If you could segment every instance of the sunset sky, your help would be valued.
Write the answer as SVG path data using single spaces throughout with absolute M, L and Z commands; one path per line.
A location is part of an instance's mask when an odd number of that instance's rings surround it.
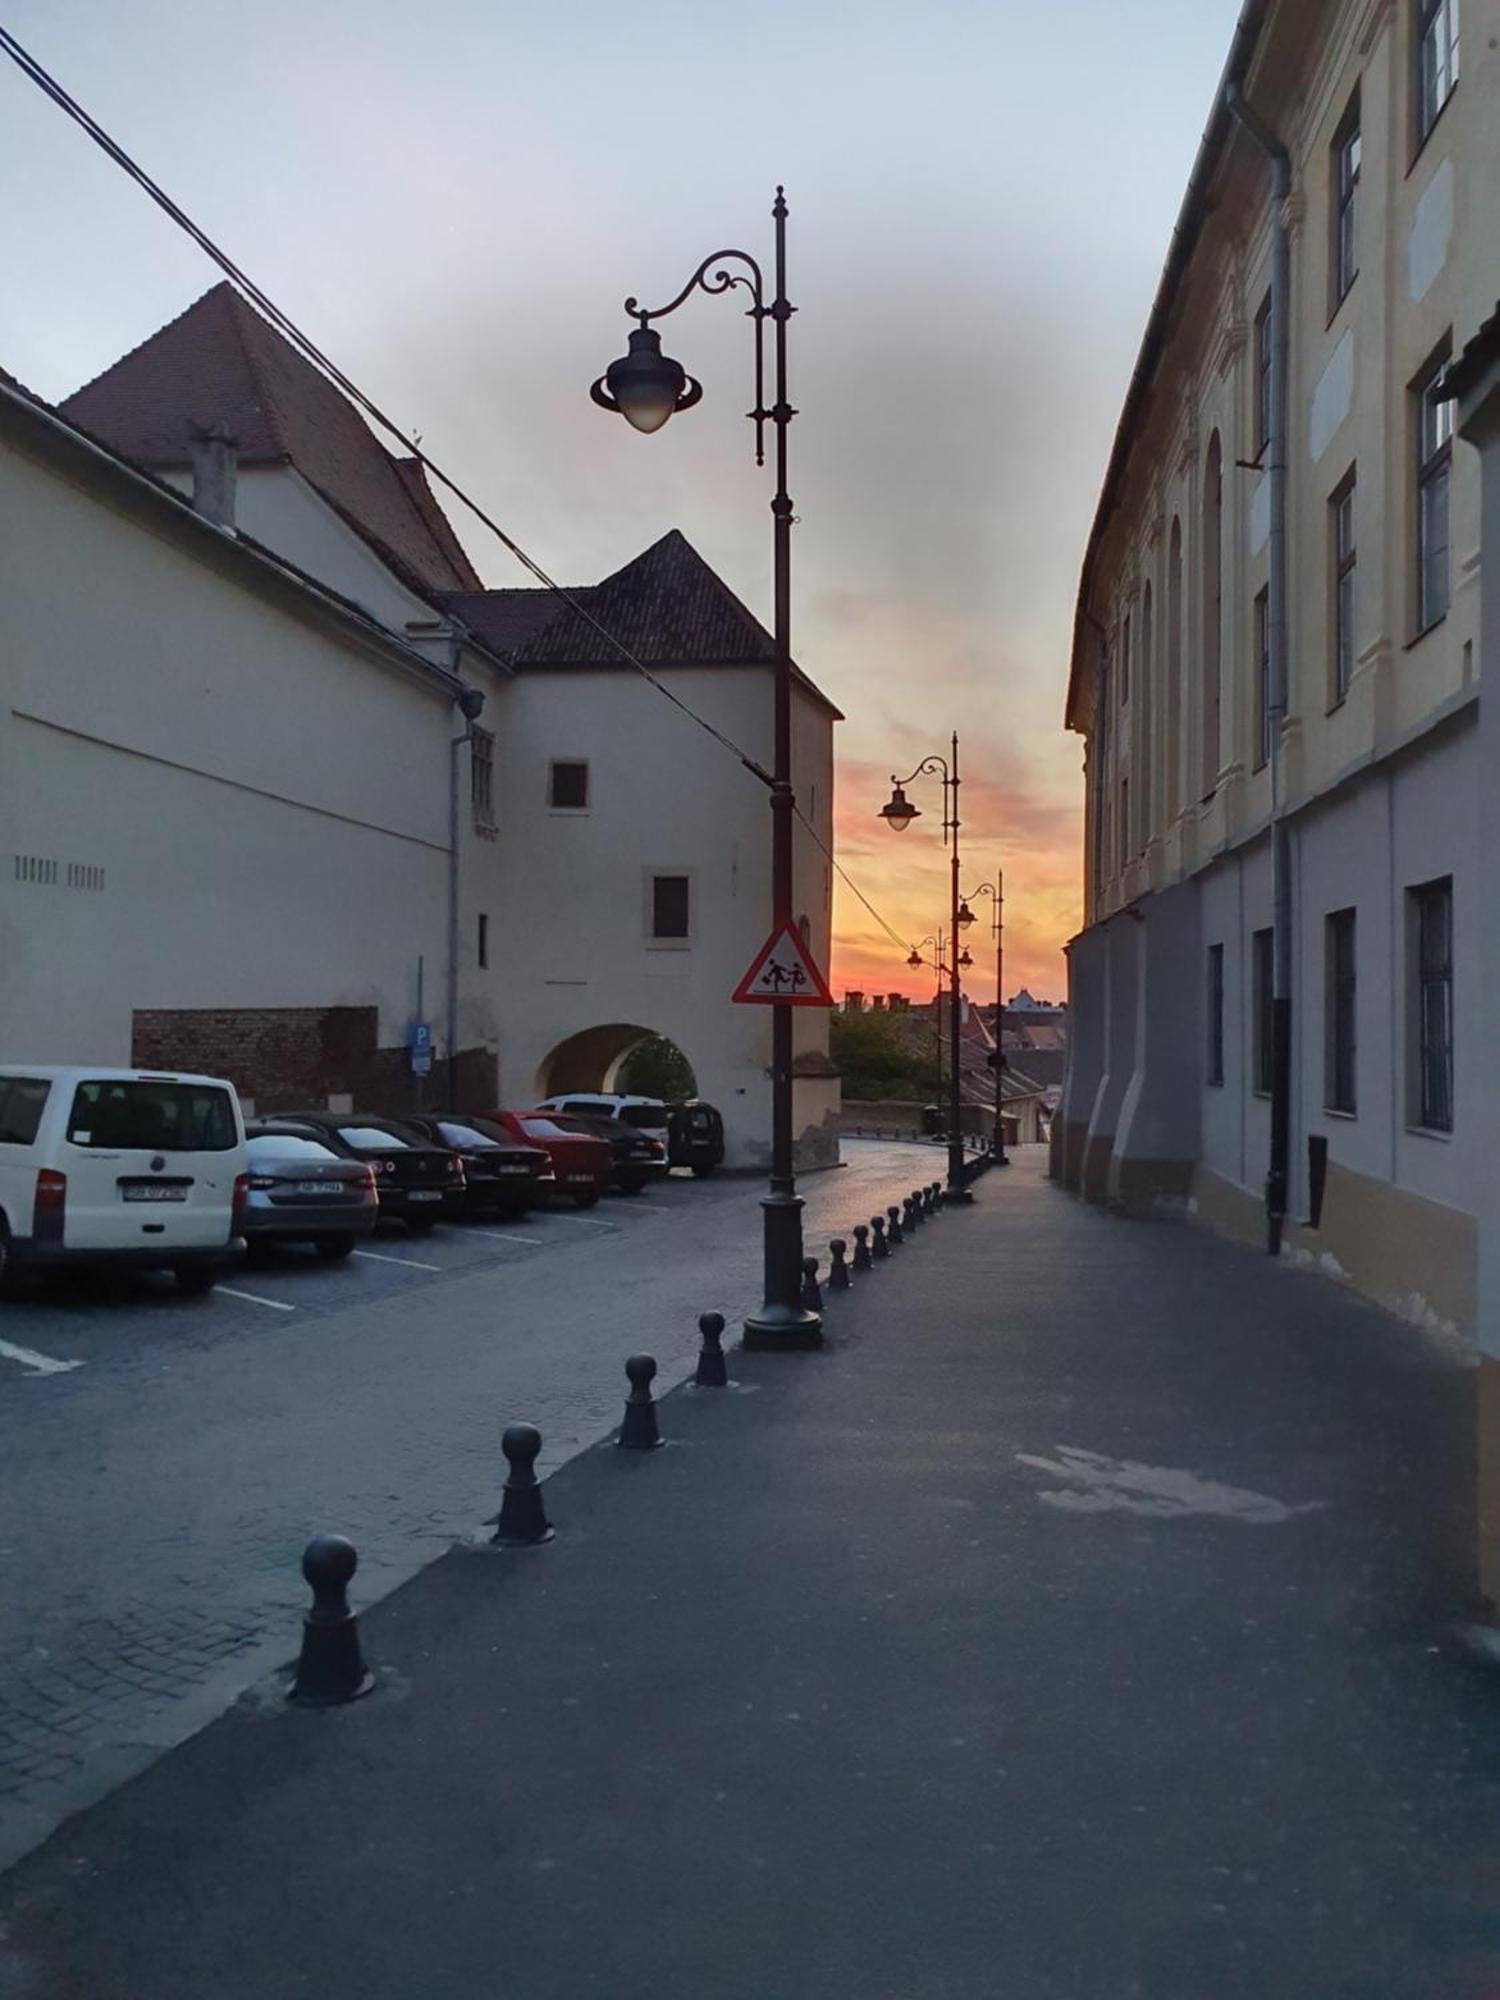
M 676 525 L 769 624 L 770 487 L 751 457 L 749 330 L 733 305 L 703 297 L 674 316 L 664 343 L 706 385 L 703 404 L 648 443 L 591 407 L 586 385 L 623 346 L 623 296 L 665 301 L 710 251 L 735 244 L 769 260 L 773 185 L 786 183 L 791 229 L 795 652 L 849 717 L 839 732 L 839 858 L 898 933 L 912 942 L 939 926 L 948 893 L 936 787 L 912 794 L 926 815 L 898 840 L 875 816 L 890 782 L 960 729 L 969 881 L 1006 871 L 1007 984 L 1061 997 L 1064 942 L 1079 921 L 1081 746 L 1060 723 L 1077 570 L 1118 412 L 1238 0 L 906 0 L 653 0 L 626 13 L 593 0 L 425 0 L 199 0 L 9 0 L 6 24 L 301 324 L 564 582 L 593 582 Z M 9 63 L 2 63 L 0 362 L 46 397 L 62 397 L 182 309 L 219 274 Z M 926 992 L 860 905 L 840 893 L 834 988 Z M 458 527 L 487 583 L 524 582 L 512 559 L 461 519 Z M 979 931 L 975 996 L 992 994 L 992 957 Z

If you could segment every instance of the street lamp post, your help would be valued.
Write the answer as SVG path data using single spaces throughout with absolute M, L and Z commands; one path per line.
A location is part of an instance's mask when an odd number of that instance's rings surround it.
M 1003 872 L 998 870 L 995 882 L 981 884 L 971 893 L 970 902 L 984 895 L 993 899 L 992 930 L 996 945 L 995 1079 L 996 1094 L 992 1151 L 995 1164 L 1005 1166 L 1011 1164 L 1004 1145 L 1002 1109 L 1002 1091 L 1005 1066 L 1003 1039 L 1004 1025 L 1003 972 Z
M 935 988 L 933 1016 L 935 1032 L 936 1086 L 937 1094 L 941 1097 L 943 1085 L 942 987 L 948 970 L 945 952 L 946 933 L 940 929 L 937 934 L 924 937 L 913 949 L 906 962 L 914 972 L 928 966 L 938 975 Z M 930 960 L 923 957 L 923 946 L 933 945 L 936 956 Z
M 697 290 L 716 296 L 742 286 L 752 299 L 748 314 L 755 326 L 755 408 L 748 414 L 756 427 L 756 463 L 764 465 L 764 425 L 774 426 L 776 486 L 772 499 L 774 580 L 773 767 L 768 781 L 772 814 L 772 924 L 793 921 L 793 819 L 795 804 L 791 781 L 791 697 L 792 685 L 790 565 L 793 506 L 787 490 L 788 429 L 794 414 L 787 393 L 787 325 L 794 310 L 786 296 L 786 201 L 779 185 L 772 210 L 775 226 L 775 298 L 767 305 L 761 267 L 752 255 L 736 249 L 719 250 L 704 260 L 676 297 L 661 309 L 643 310 L 632 296 L 624 310 L 639 323 L 629 336 L 628 351 L 591 386 L 593 400 L 647 435 L 660 429 L 675 412 L 695 406 L 703 391 L 676 361 L 662 354 L 660 336 L 651 324 L 673 313 Z M 802 1306 L 802 1202 L 796 1191 L 793 1163 L 793 1007 L 788 1001 L 772 1002 L 772 1158 L 769 1189 L 764 1199 L 764 1302 L 744 1324 L 745 1345 L 764 1348 L 810 1347 L 821 1343 L 821 1315 Z M 765 320 L 774 325 L 774 401 L 768 409 L 764 397 Z
M 959 809 L 959 746 L 956 732 L 951 739 L 951 761 L 936 754 L 925 757 L 906 779 L 892 778 L 892 796 L 880 813 L 894 832 L 904 831 L 921 812 L 906 797 L 904 787 L 920 776 L 941 774 L 943 786 L 943 829 L 945 845 L 950 846 L 950 1033 L 951 1047 L 948 1150 L 948 1178 L 944 1199 L 953 1204 L 971 1202 L 961 1128 L 961 1083 L 960 1042 L 961 1022 L 960 933 L 975 922 L 974 913 L 960 896 Z

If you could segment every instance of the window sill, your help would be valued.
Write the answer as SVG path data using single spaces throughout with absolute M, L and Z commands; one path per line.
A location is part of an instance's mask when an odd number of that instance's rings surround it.
M 1213 1089 L 1224 1089 L 1224 1077 L 1207 1077 L 1205 1087 Z
M 1329 1118 L 1337 1119 L 1347 1122 L 1357 1122 L 1357 1110 L 1352 1110 L 1325 1104 L 1323 1108 L 1324 1115 Z
M 1252 1089 L 1251 1094 L 1254 1098 L 1267 1103 L 1271 1102 L 1273 1093 L 1269 1089 L 1257 1088 Z
M 1325 709 L 1325 717 L 1332 717 L 1345 707 L 1347 700 L 1347 689 L 1344 693 L 1337 695 Z
M 1331 331 L 1340 314 L 1354 291 L 1360 274 L 1356 271 L 1342 295 L 1333 302 L 1325 323 L 1325 332 Z
M 1454 1137 L 1452 1129 L 1437 1128 L 1409 1122 L 1404 1128 L 1408 1136 L 1450 1143 Z
M 1433 619 L 1405 642 L 1404 650 L 1410 652 L 1444 624 L 1449 614 L 1445 611 Z
M 1435 113 L 1431 124 L 1425 133 L 1420 135 L 1407 170 L 1408 179 L 1417 168 L 1456 93 L 1459 79 L 1455 78 L 1454 84 Z
M 492 821 L 479 821 L 475 820 L 472 829 L 477 838 L 489 840 L 495 840 L 498 836 L 498 825 Z
M 549 816 L 574 818 L 589 816 L 591 810 L 588 806 L 573 808 L 548 805 Z
M 645 940 L 645 949 L 652 951 L 671 951 L 682 952 L 692 949 L 693 940 L 686 938 L 653 938 Z

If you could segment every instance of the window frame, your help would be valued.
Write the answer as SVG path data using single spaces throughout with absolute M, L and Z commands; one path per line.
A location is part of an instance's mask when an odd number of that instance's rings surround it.
M 1252 768 L 1256 771 L 1264 769 L 1270 762 L 1272 745 L 1271 684 L 1271 660 L 1270 653 L 1271 621 L 1268 583 L 1257 592 L 1253 601 L 1253 636 L 1255 671 L 1255 736 L 1253 748 Z
M 487 912 L 477 912 L 476 941 L 476 958 L 478 969 L 485 970 L 489 968 L 489 916 Z
M 1348 695 L 1356 661 L 1358 543 L 1356 525 L 1357 467 L 1352 465 L 1330 497 L 1328 505 L 1330 610 L 1329 638 L 1330 712 L 1342 705 Z M 1347 542 L 1344 536 L 1347 516 Z
M 1260 464 L 1271 441 L 1273 352 L 1272 333 L 1272 291 L 1268 288 L 1253 322 L 1253 438 L 1256 466 Z
M 1329 320 L 1336 315 L 1358 279 L 1360 266 L 1358 241 L 1362 166 L 1361 88 L 1357 85 L 1331 142 L 1330 203 Z
M 1453 878 L 1450 874 L 1408 888 L 1409 1021 L 1408 1042 L 1411 1066 L 1408 1082 L 1409 1125 L 1420 1132 L 1451 1135 L 1455 1128 L 1455 1042 L 1453 1003 L 1454 925 Z M 1441 957 L 1429 958 L 1430 927 L 1426 918 L 1432 909 L 1443 910 Z M 1432 1090 L 1434 1058 L 1441 1066 L 1441 1089 Z M 1438 1034 L 1432 1032 L 1434 1010 L 1441 1015 Z
M 1357 907 L 1350 906 L 1324 914 L 1324 1048 L 1323 1109 L 1333 1115 L 1354 1118 L 1358 1110 L 1358 1038 L 1357 1031 L 1358 949 Z
M 1274 928 L 1261 928 L 1251 933 L 1251 1026 L 1252 1030 L 1251 1071 L 1252 1095 L 1268 1099 L 1274 1090 Z
M 483 833 L 492 833 L 497 830 L 494 809 L 494 759 L 495 733 L 471 723 L 469 732 L 470 752 L 471 817 L 475 829 Z
M 1460 0 L 1416 0 L 1413 16 L 1413 71 L 1414 133 L 1413 164 L 1420 155 L 1457 87 L 1461 65 Z M 1434 91 L 1429 98 L 1427 53 L 1430 41 L 1436 47 L 1437 32 L 1446 25 L 1448 86 L 1439 97 L 1435 88 L 1441 72 L 1434 64 Z
M 1452 478 L 1454 423 L 1454 403 L 1436 396 L 1452 349 L 1450 332 L 1412 384 L 1415 477 L 1413 523 L 1415 558 L 1413 639 L 1420 639 L 1442 622 L 1452 605 Z M 1439 490 L 1443 497 L 1443 582 L 1441 607 L 1434 610 L 1429 591 L 1430 548 L 1429 499 Z M 1428 448 L 1428 416 L 1433 420 L 1435 442 Z
M 1216 942 L 1207 947 L 1207 1019 L 1206 1082 L 1209 1087 L 1222 1088 L 1225 1082 L 1224 1053 L 1225 1046 L 1224 1025 L 1225 1008 L 1224 943 Z
M 697 900 L 695 870 L 664 865 L 647 867 L 644 871 L 644 928 L 647 947 L 654 950 L 686 950 L 692 948 L 696 933 Z M 686 908 L 685 930 L 680 934 L 657 932 L 657 882 L 679 880 L 685 884 Z
M 586 758 L 565 757 L 548 759 L 547 804 L 550 812 L 569 815 L 587 814 L 592 808 L 592 791 L 590 761 Z M 581 770 L 583 774 L 583 802 L 579 804 L 560 803 L 557 796 L 557 774 L 560 769 Z
M 1119 863 L 1122 871 L 1134 857 L 1132 843 L 1132 830 L 1130 820 L 1130 777 L 1126 774 L 1119 778 L 1119 812 L 1120 846 Z

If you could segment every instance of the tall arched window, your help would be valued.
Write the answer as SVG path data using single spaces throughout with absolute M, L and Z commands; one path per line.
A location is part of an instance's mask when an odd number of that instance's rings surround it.
M 1173 518 L 1169 543 L 1166 672 L 1164 730 L 1165 766 L 1164 777 L 1165 819 L 1169 826 L 1174 822 L 1180 809 L 1182 682 L 1183 555 L 1181 521 Z
M 1222 449 L 1217 431 L 1210 441 L 1205 473 L 1203 559 L 1203 683 L 1201 773 L 1201 795 L 1206 798 L 1213 793 L 1220 765 L 1220 722 L 1222 670 L 1222 516 L 1223 512 Z
M 1155 722 L 1154 597 L 1150 581 L 1143 586 L 1140 616 L 1140 635 L 1137 668 L 1138 689 L 1135 721 L 1138 772 L 1136 817 L 1142 847 L 1151 841 L 1155 831 Z

